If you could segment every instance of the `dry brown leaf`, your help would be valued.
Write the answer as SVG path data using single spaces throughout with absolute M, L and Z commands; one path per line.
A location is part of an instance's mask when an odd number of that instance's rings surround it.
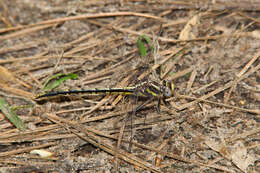
M 222 142 L 217 141 L 213 139 L 208 138 L 210 139 L 205 140 L 205 144 L 213 150 L 220 153 L 220 154 L 226 158 L 231 159 L 229 158 L 228 158 L 230 154 L 230 151 L 226 145 Z
M 198 14 L 196 15 L 189 20 L 182 31 L 181 32 L 179 36 L 180 41 L 181 40 L 185 40 L 192 39 L 196 38 L 195 34 L 193 32 L 194 27 L 200 23 L 200 15 Z
M 5 83 L 13 81 L 16 81 L 16 79 L 11 72 L 10 72 L 6 69 L 4 67 L 0 66 L 0 83 Z
M 252 37 L 260 39 L 260 30 L 256 30 L 252 32 L 251 31 L 251 35 Z
M 250 156 L 247 152 L 247 149 L 241 141 L 237 141 L 237 143 L 233 146 L 231 154 L 231 159 L 233 163 L 243 171 L 246 172 L 247 167 L 252 164 L 253 166 L 255 159 L 251 154 Z
M 231 146 L 229 146 L 222 142 L 219 142 L 213 139 L 207 139 L 205 142 L 205 144 L 213 150 L 220 153 L 222 156 L 230 160 L 239 168 L 243 171 L 246 172 L 247 167 L 252 164 L 254 164 L 255 158 L 247 153 L 247 149 L 241 141 L 236 141 L 238 142 Z
M 31 151 L 30 154 L 36 154 L 40 156 L 42 158 L 47 158 L 53 156 L 53 153 L 42 149 L 35 149 Z

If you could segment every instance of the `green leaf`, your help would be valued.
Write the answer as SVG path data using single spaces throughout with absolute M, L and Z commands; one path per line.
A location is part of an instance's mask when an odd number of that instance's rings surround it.
M 3 98 L 0 97 L 0 109 L 2 112 L 9 120 L 14 126 L 20 130 L 25 131 L 26 127 L 26 124 L 16 115 L 15 111 L 12 110 Z
M 137 42 L 139 51 L 141 56 L 144 57 L 147 55 L 147 50 L 145 46 L 145 42 L 146 43 L 151 51 L 155 50 L 154 49 L 153 44 L 152 46 L 152 41 L 149 37 L 145 35 L 141 35 L 141 37 L 140 35 Z
M 43 90 L 44 92 L 53 90 L 53 89 L 57 87 L 65 81 L 69 79 L 77 79 L 78 77 L 78 75 L 76 74 L 66 74 L 61 73 L 57 74 L 53 76 L 45 82 Z

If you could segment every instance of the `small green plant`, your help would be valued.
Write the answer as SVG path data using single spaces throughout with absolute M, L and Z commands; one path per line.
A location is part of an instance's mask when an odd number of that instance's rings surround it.
M 0 96 L 0 109 L 7 119 L 17 128 L 22 131 L 25 131 L 26 127 L 26 124 L 19 118 L 20 117 L 16 115 L 15 111 L 11 108 L 10 107 L 6 101 L 2 98 Z
M 145 45 L 145 43 L 147 44 L 149 49 L 152 51 L 154 51 L 154 47 L 153 46 L 152 41 L 149 37 L 145 35 L 141 35 L 141 37 L 140 35 L 137 42 L 138 46 L 138 47 L 141 57 L 145 57 L 147 54 L 147 49 Z
M 76 74 L 66 74 L 61 73 L 54 75 L 45 82 L 43 89 L 44 92 L 50 91 L 57 87 L 64 82 L 69 79 L 77 79 L 78 77 L 78 75 Z

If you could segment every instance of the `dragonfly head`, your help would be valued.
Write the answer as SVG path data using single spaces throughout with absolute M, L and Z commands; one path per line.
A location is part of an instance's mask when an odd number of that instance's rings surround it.
M 163 81 L 163 87 L 162 85 L 163 89 L 163 93 L 164 97 L 169 98 L 167 97 L 172 97 L 174 94 L 174 83 L 170 81 L 164 80 Z

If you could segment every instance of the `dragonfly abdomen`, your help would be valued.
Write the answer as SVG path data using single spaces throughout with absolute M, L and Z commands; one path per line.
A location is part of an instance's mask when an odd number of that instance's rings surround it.
M 37 100 L 39 98 L 55 96 L 62 95 L 79 94 L 111 94 L 121 94 L 130 95 L 135 93 L 135 90 L 131 88 L 105 88 L 103 89 L 98 88 L 94 89 L 79 90 L 75 90 L 63 91 L 51 92 L 44 94 L 36 96 Z

